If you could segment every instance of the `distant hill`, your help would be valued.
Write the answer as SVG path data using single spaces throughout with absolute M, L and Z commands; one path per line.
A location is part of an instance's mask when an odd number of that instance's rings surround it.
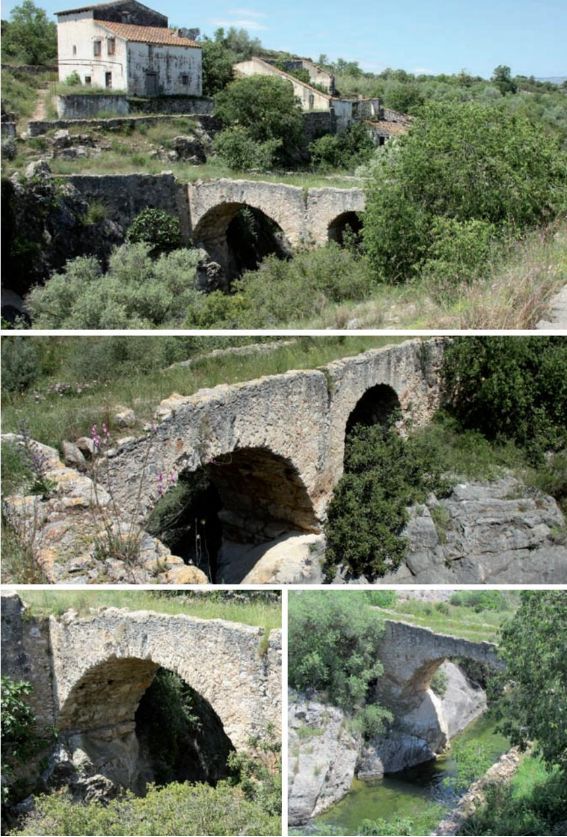
M 536 80 L 543 82 L 549 82 L 554 83 L 559 85 L 563 84 L 563 82 L 567 81 L 567 76 L 563 76 L 565 77 L 555 77 L 539 78 Z

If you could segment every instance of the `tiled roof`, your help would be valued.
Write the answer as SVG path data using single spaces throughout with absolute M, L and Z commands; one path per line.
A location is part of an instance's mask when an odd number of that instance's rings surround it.
M 97 24 L 109 30 L 119 37 L 129 41 L 144 43 L 201 48 L 201 45 L 195 41 L 177 35 L 175 30 L 163 27 L 157 27 L 128 24 L 110 21 L 96 20 Z

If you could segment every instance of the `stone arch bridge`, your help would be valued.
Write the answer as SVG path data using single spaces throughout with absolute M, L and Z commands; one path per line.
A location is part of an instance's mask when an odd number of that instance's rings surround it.
M 428 421 L 438 405 L 440 394 L 439 378 L 444 339 L 413 340 L 339 360 L 318 369 L 288 372 L 234 385 L 221 385 L 186 397 L 174 396 L 161 403 L 158 430 L 123 445 L 109 461 L 107 480 L 120 507 L 142 520 L 155 508 L 164 476 L 172 479 L 206 468 L 223 501 L 225 525 L 230 526 L 234 540 L 260 543 L 281 534 L 281 527 L 306 532 L 318 532 L 334 489 L 343 471 L 345 433 L 357 416 L 366 424 L 385 418 L 389 412 L 400 409 L 404 422 L 417 426 Z
M 160 667 L 176 674 L 206 701 L 234 749 L 246 751 L 252 738 L 265 735 L 269 727 L 277 735 L 281 735 L 281 631 L 273 630 L 265 644 L 262 628 L 214 619 L 210 620 L 158 612 L 103 608 L 81 617 L 72 609 L 60 616 L 43 619 L 23 618 L 24 609 L 18 595 L 2 595 L 2 668 L 5 675 L 30 682 L 33 688 L 31 699 L 40 727 L 56 727 L 60 739 L 66 742 L 71 750 L 83 749 L 95 763 L 109 763 L 113 780 L 130 787 L 129 773 L 135 768 L 137 752 L 135 715 L 141 700 Z
M 184 184 L 176 180 L 171 172 L 158 175 L 73 175 L 63 178 L 72 183 L 86 199 L 104 204 L 110 218 L 127 227 L 138 213 L 147 208 L 159 208 L 179 217 L 184 238 L 203 248 L 227 270 L 230 260 L 227 238 L 228 227 L 240 208 L 247 207 L 264 216 L 278 231 L 285 248 L 293 249 L 324 244 L 330 240 L 340 240 L 347 224 L 356 227 L 358 215 L 365 210 L 365 195 L 361 188 L 307 188 L 266 181 L 219 179 Z
M 389 734 L 391 741 L 400 743 L 400 735 L 405 737 L 405 745 L 415 749 L 416 763 L 426 760 L 445 748 L 450 738 L 448 723 L 441 698 L 431 688 L 434 675 L 446 661 L 472 661 L 484 668 L 496 672 L 504 670 L 505 664 L 498 656 L 496 644 L 483 641 L 475 641 L 440 633 L 404 622 L 385 619 L 384 633 L 376 654 L 383 666 L 383 675 L 378 678 L 375 689 L 376 701 L 390 710 L 393 716 L 393 724 Z

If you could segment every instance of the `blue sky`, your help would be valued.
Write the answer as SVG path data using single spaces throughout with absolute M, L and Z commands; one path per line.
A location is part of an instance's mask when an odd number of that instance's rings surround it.
M 222 0 L 191 4 L 180 0 L 150 0 L 147 4 L 167 14 L 172 24 L 201 28 L 202 33 L 210 34 L 219 26 L 239 26 L 258 36 L 267 47 L 286 50 L 315 58 L 324 52 L 332 59 L 339 57 L 358 61 L 366 70 L 379 71 L 387 67 L 403 68 L 412 72 L 457 72 L 461 69 L 487 77 L 498 64 L 510 65 L 514 73 L 540 76 L 567 76 L 567 0 L 350 0 L 288 0 L 284 3 L 258 0 L 237 0 L 233 3 Z M 80 5 L 72 0 L 35 0 L 50 13 Z M 6 17 L 18 0 L 10 0 L 2 4 L 2 17 Z

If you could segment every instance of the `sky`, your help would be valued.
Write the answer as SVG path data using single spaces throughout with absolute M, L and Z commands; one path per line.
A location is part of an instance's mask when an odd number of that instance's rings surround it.
M 184 0 L 146 0 L 146 4 L 167 15 L 171 25 L 199 27 L 202 33 L 211 35 L 218 26 L 244 28 L 269 48 L 280 49 L 316 59 L 323 53 L 333 60 L 339 57 L 358 61 L 364 70 L 379 72 L 387 67 L 400 68 L 417 73 L 453 73 L 465 69 L 472 74 L 489 77 L 496 66 L 502 64 L 510 66 L 513 73 L 538 77 L 567 76 L 567 0 L 349 0 L 287 0 L 281 3 L 270 0 L 235 0 L 209 0 L 205 3 L 188 3 Z M 49 13 L 82 5 L 75 0 L 34 0 Z M 2 3 L 2 18 L 6 17 L 19 0 L 8 0 Z

